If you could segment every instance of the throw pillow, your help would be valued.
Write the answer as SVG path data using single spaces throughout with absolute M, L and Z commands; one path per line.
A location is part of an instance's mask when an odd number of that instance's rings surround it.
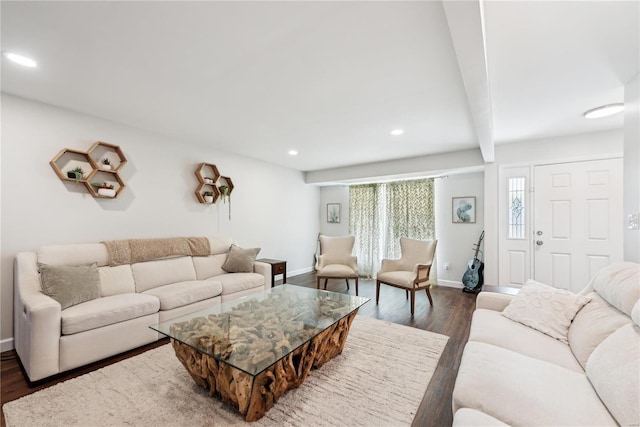
M 222 268 L 224 270 L 229 273 L 254 272 L 254 264 L 256 257 L 260 250 L 259 248 L 244 249 L 232 244 L 227 258 Z
M 39 269 L 41 280 L 41 288 L 44 293 L 60 303 L 63 310 L 71 306 L 95 299 L 100 298 L 100 286 L 99 273 L 96 262 L 90 265 L 70 266 L 55 266 L 43 264 L 39 264 Z
M 502 312 L 503 316 L 537 330 L 568 345 L 567 333 L 570 325 L 579 310 L 590 301 L 589 297 L 575 294 L 563 289 L 556 288 L 529 279 L 519 292 Z

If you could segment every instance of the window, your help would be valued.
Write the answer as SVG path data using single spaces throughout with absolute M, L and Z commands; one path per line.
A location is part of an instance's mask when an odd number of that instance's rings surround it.
M 508 180 L 509 201 L 508 224 L 508 238 L 513 239 L 525 239 L 525 211 L 526 213 L 525 204 L 525 177 L 513 177 Z

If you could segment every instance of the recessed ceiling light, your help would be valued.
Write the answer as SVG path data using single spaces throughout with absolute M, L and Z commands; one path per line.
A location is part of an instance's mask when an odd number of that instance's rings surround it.
M 592 119 L 605 117 L 613 115 L 620 112 L 624 110 L 624 103 L 617 103 L 615 104 L 606 105 L 599 107 L 595 108 L 584 113 L 584 117 L 588 119 Z
M 390 134 L 395 136 L 400 135 L 404 133 L 404 130 L 400 129 L 395 129 L 390 132 Z
M 37 63 L 33 60 L 27 57 L 11 52 L 5 52 L 4 55 L 6 58 L 18 64 L 28 67 L 36 67 Z
M 298 155 L 298 151 L 296 150 L 289 150 L 288 153 L 290 156 L 294 156 Z

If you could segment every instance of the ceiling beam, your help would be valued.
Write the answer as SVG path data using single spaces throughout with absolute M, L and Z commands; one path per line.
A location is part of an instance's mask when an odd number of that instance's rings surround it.
M 487 62 L 482 0 L 448 1 L 444 0 L 443 5 L 464 85 L 482 156 L 485 163 L 493 162 L 495 158 L 491 101 Z

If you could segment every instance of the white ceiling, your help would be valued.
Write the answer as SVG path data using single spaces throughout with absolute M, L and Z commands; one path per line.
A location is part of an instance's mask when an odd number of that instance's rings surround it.
M 600 105 L 623 101 L 624 84 L 638 72 L 640 7 L 638 1 L 464 2 L 466 9 L 437 1 L 279 2 L 1 2 L 2 51 L 13 51 L 33 57 L 40 65 L 29 70 L 2 59 L 2 91 L 159 133 L 186 142 L 204 144 L 305 171 L 411 157 L 480 147 L 477 135 L 482 135 L 484 159 L 491 160 L 493 145 L 529 139 L 602 130 L 622 127 L 622 115 L 590 122 L 582 118 L 582 112 Z M 479 16 L 469 10 L 484 8 L 485 41 Z M 395 127 L 406 130 L 401 137 L 388 134 Z M 297 158 L 286 155 L 291 148 L 299 151 Z M 484 114 L 476 115 L 477 105 L 485 106 Z

